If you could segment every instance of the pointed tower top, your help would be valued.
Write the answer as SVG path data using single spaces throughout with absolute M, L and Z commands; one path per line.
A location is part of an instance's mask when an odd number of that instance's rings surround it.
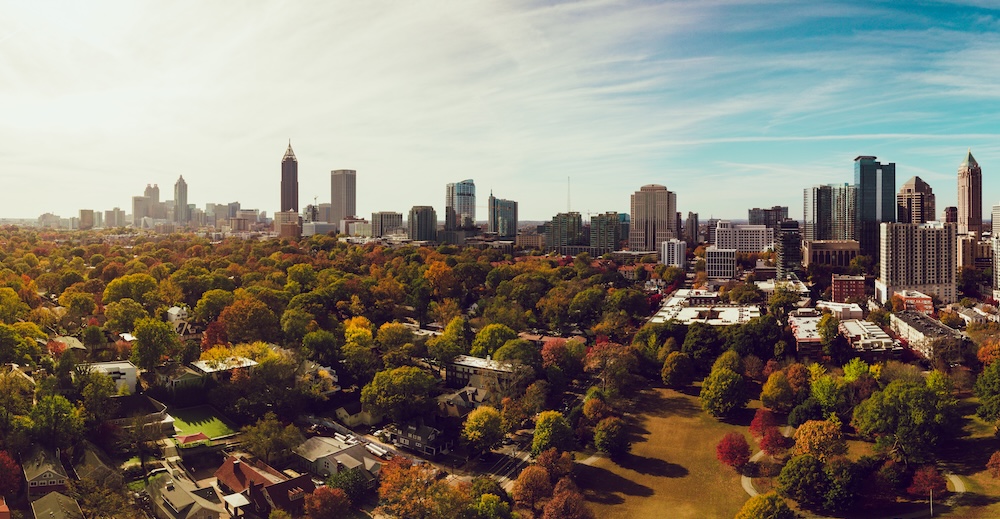
M 294 153 L 289 139 L 288 147 L 283 157 L 282 162 L 289 160 L 298 162 Z
M 973 167 L 978 166 L 977 162 L 974 158 L 971 153 L 971 148 L 969 148 L 966 157 L 960 166 L 969 166 Z

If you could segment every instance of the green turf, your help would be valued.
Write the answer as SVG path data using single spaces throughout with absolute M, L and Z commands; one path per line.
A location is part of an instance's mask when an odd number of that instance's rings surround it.
M 215 438 L 235 433 L 234 428 L 210 406 L 198 406 L 181 409 L 172 409 L 167 412 L 175 419 L 175 427 L 179 434 L 193 434 L 201 432 L 211 438 Z

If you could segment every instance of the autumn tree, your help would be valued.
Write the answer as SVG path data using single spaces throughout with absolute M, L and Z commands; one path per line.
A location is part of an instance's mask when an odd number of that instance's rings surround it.
M 750 423 L 749 430 L 752 436 L 757 439 L 762 438 L 767 431 L 776 427 L 777 423 L 773 413 L 767 409 L 763 408 L 758 408 L 755 412 L 754 417 Z
M 768 455 L 775 457 L 784 455 L 788 448 L 789 442 L 789 438 L 787 438 L 775 427 L 767 429 L 759 441 L 760 448 Z
M 807 507 L 817 507 L 822 503 L 826 493 L 827 485 L 827 478 L 823 464 L 820 460 L 809 454 L 805 454 L 792 458 L 782 469 L 777 479 L 779 495 L 793 499 Z
M 315 489 L 312 493 L 305 496 L 304 501 L 304 509 L 308 518 L 313 519 L 321 519 L 342 517 L 348 514 L 351 509 L 351 503 L 344 491 L 338 488 L 334 488 L 323 486 Z
M 517 333 L 512 329 L 502 324 L 489 324 L 478 332 L 471 346 L 470 355 L 484 358 L 489 355 L 492 355 L 508 341 L 518 338 Z
M 735 519 L 795 519 L 798 517 L 782 498 L 773 492 L 765 494 L 759 494 L 750 498 L 743 506 L 737 514 Z
M 810 420 L 799 426 L 794 435 L 795 445 L 793 453 L 797 455 L 804 454 L 811 454 L 821 461 L 825 461 L 833 456 L 845 454 L 847 450 L 847 445 L 842 435 L 839 422 Z
M 333 332 L 325 330 L 318 330 L 306 333 L 302 340 L 303 353 L 310 358 L 315 359 L 323 365 L 334 366 L 341 360 L 344 343 L 343 336 Z
M 138 302 L 129 298 L 124 298 L 116 302 L 108 303 L 105 307 L 104 313 L 107 318 L 106 325 L 109 330 L 118 333 L 131 333 L 135 326 L 136 321 L 150 316 L 142 305 Z
M 749 461 L 751 454 L 751 449 L 746 439 L 742 434 L 735 432 L 730 432 L 725 435 L 716 446 L 716 451 L 717 459 L 726 465 L 734 468 L 738 472 L 742 470 Z
M 226 290 L 216 289 L 212 289 L 203 293 L 192 312 L 195 319 L 201 322 L 207 323 L 213 321 L 219 317 L 223 310 L 234 302 L 234 296 L 232 292 Z
M 553 489 L 548 472 L 542 467 L 535 465 L 531 465 L 522 470 L 514 484 L 512 495 L 516 503 L 527 508 L 532 511 L 536 510 L 537 506 L 542 500 L 547 498 L 552 495 Z
M 301 433 L 292 423 L 285 426 L 277 419 L 274 413 L 268 412 L 265 416 L 252 425 L 245 426 L 242 430 L 243 444 L 249 451 L 267 462 L 271 461 L 273 455 L 287 452 L 302 441 Z
M 553 488 L 552 497 L 545 505 L 543 509 L 542 519 L 594 519 L 594 515 L 587 505 L 583 496 L 576 485 L 568 478 L 561 478 Z
M 462 317 L 455 317 L 448 324 L 443 331 L 441 335 L 432 338 L 427 341 L 428 354 L 440 362 L 444 363 L 449 362 L 459 355 L 468 353 L 470 349 L 468 323 L 466 319 Z
M 606 393 L 613 395 L 620 394 L 628 388 L 632 379 L 632 372 L 638 363 L 631 348 L 617 343 L 605 342 L 596 345 L 589 351 L 585 359 L 585 369 L 589 372 L 596 373 L 602 384 L 602 390 Z
M 769 376 L 762 389 L 760 398 L 762 405 L 779 412 L 788 412 L 794 407 L 795 399 L 795 395 L 785 373 L 781 371 L 776 371 Z
M 144 370 L 149 370 L 159 364 L 163 356 L 178 351 L 180 344 L 179 338 L 169 324 L 154 318 L 143 318 L 136 321 L 134 331 L 135 341 L 132 354 L 132 362 Z
M 9 287 L 5 286 L 0 288 L 0 322 L 11 324 L 26 316 L 30 310 L 29 306 L 23 302 L 17 292 Z
M 546 469 L 553 485 L 559 480 L 572 474 L 574 462 L 572 453 L 560 451 L 555 448 L 551 448 L 536 456 L 535 464 Z
M 402 422 L 411 417 L 420 415 L 426 412 L 434 403 L 430 396 L 431 390 L 435 384 L 434 378 L 419 368 L 410 366 L 406 366 L 376 373 L 372 381 L 362 389 L 361 400 L 365 408 L 373 412 L 390 416 L 397 422 Z
M 727 368 L 723 368 L 714 371 L 704 380 L 700 394 L 701 405 L 704 410 L 717 417 L 726 416 L 739 409 L 743 408 L 749 400 L 744 381 L 742 376 Z
M 498 446 L 505 436 L 500 412 L 490 406 L 480 406 L 467 415 L 463 430 L 463 437 L 475 451 L 488 451 Z
M 947 491 L 947 484 L 945 479 L 933 465 L 926 465 L 917 469 L 910 485 L 907 489 L 907 493 L 920 498 L 926 496 L 930 499 L 931 505 L 931 513 L 933 516 L 933 496 L 936 494 L 940 496 Z
M 377 513 L 400 519 L 421 518 L 440 518 L 461 517 L 472 504 L 469 493 L 451 486 L 446 482 L 437 478 L 437 471 L 432 468 L 414 465 L 405 457 L 397 456 L 384 464 L 380 472 L 380 484 L 379 488 L 380 506 L 376 509 Z
M 991 456 L 986 465 L 987 471 L 994 479 L 1000 477 L 1000 451 L 995 451 Z
M 621 419 L 616 417 L 610 417 L 602 420 L 594 427 L 594 443 L 597 449 L 610 455 L 613 457 L 622 455 L 629 451 L 631 445 L 628 439 L 628 433 L 625 426 L 625 422 Z
M 148 274 L 140 273 L 136 273 L 123 276 L 115 279 L 108 283 L 103 294 L 103 301 L 107 303 L 119 301 L 126 298 L 142 303 L 146 301 L 146 295 L 156 290 L 158 286 L 156 279 Z
M 666 386 L 673 388 L 679 388 L 687 386 L 693 381 L 695 373 L 695 367 L 689 355 L 686 353 L 676 351 L 670 353 L 665 359 L 661 371 L 661 379 Z
M 574 442 L 572 429 L 562 414 L 556 411 L 546 411 L 539 414 L 536 423 L 531 452 L 534 457 L 553 447 L 562 450 L 570 450 L 573 446 Z
M 7 451 L 0 451 L 0 496 L 12 496 L 17 494 L 20 490 L 23 481 L 21 468 L 13 458 L 9 454 Z
M 234 343 L 261 341 L 270 341 L 277 337 L 279 326 L 278 319 L 273 311 L 263 302 L 253 297 L 238 298 L 230 305 L 224 308 L 219 315 L 218 320 L 223 323 L 228 339 Z

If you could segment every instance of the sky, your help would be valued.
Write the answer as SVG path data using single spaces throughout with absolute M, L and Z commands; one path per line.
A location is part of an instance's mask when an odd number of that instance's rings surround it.
M 1000 194 L 1000 18 L 1000 9 L 991 1 L 920 2 L 589 1 L 570 2 L 496 1 L 121 1 L 58 2 L 6 0 L 0 4 L 0 216 L 34 218 L 45 212 L 76 217 L 80 208 L 131 210 L 131 199 L 151 183 L 160 185 L 161 199 L 173 199 L 173 184 L 181 174 L 189 186 L 189 202 L 197 204 L 235 202 L 273 214 L 279 203 L 280 160 L 290 139 L 299 163 L 300 205 L 330 202 L 330 170 L 357 169 L 357 209 L 361 217 L 376 211 L 407 212 L 413 205 L 434 205 L 442 217 L 446 183 L 472 178 L 477 186 L 477 218 L 485 221 L 488 193 L 519 202 L 520 220 L 544 220 L 568 208 L 582 213 L 629 212 L 629 195 L 645 184 L 660 184 L 677 193 L 678 212 L 745 220 L 748 208 L 787 204 L 791 217 L 801 218 L 803 187 L 853 181 L 853 158 L 865 154 L 896 164 L 897 188 L 916 174 L 933 187 L 938 211 L 956 203 L 956 172 L 969 147 L 983 169 L 984 216 Z

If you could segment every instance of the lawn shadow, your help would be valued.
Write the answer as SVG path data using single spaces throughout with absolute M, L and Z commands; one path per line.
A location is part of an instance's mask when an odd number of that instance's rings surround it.
M 993 437 L 976 437 L 972 438 L 966 437 L 954 442 L 947 443 L 941 450 L 942 465 L 948 470 L 960 475 L 969 476 L 983 470 L 991 455 L 1000 448 L 1000 439 Z
M 987 495 L 971 492 L 966 492 L 955 497 L 955 504 L 973 507 L 986 507 L 1000 502 L 1000 496 Z
M 671 463 L 661 459 L 642 456 L 629 453 L 611 459 L 621 467 L 631 470 L 644 475 L 648 475 L 657 477 L 674 478 L 684 477 L 688 475 L 689 471 L 684 467 L 680 465 Z
M 735 425 L 743 427 L 748 427 L 752 421 L 756 411 L 755 409 L 743 408 L 742 409 L 736 410 L 726 417 L 719 419 L 724 422 L 731 425 Z
M 665 395 L 656 391 L 653 397 L 644 398 L 641 407 L 641 412 L 652 416 L 661 418 L 671 416 L 679 416 L 685 418 L 690 418 L 696 416 L 702 409 L 689 399 L 679 395 Z
M 584 494 L 586 499 L 597 503 L 615 505 L 622 503 L 626 500 L 623 496 L 651 497 L 654 493 L 653 489 L 616 474 L 606 469 L 589 465 L 577 464 L 574 468 L 575 477 Z

